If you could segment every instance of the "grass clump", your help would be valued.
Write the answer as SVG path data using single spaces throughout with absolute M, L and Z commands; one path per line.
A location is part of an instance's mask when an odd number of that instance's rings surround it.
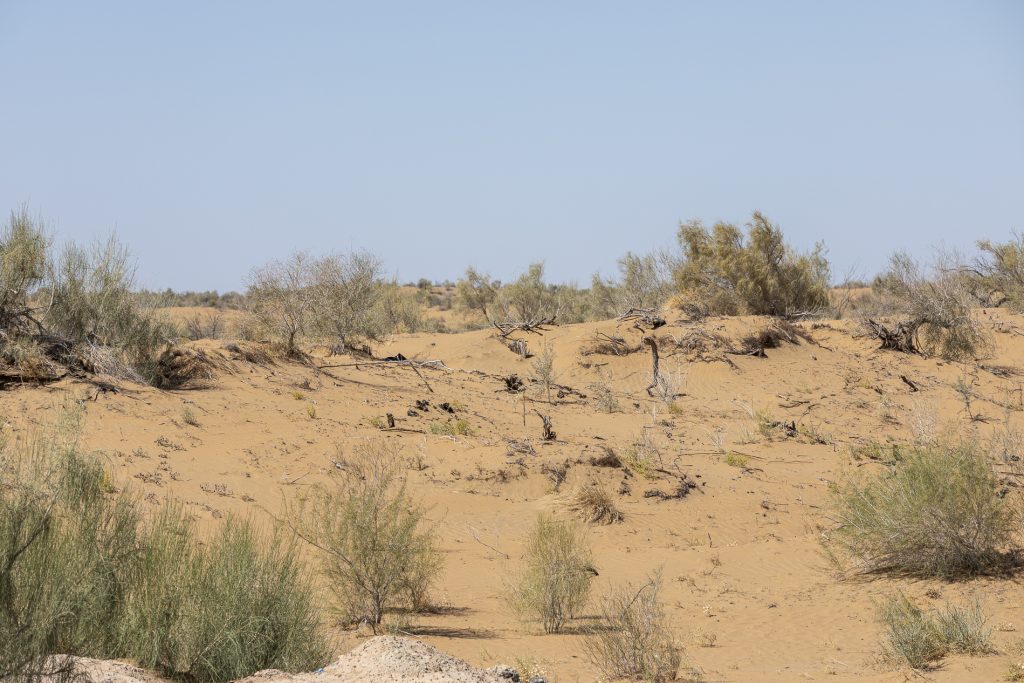
M 596 573 L 593 567 L 591 552 L 584 533 L 574 522 L 562 521 L 541 515 L 529 535 L 524 558 L 524 568 L 514 582 L 509 595 L 510 606 L 524 620 L 539 621 L 547 634 L 562 631 L 567 621 L 577 616 L 586 603 L 589 596 L 591 582 Z
M 464 417 L 444 422 L 434 422 L 430 424 L 429 429 L 432 434 L 451 436 L 473 436 L 473 430 L 469 422 Z
M 624 514 L 616 507 L 614 498 L 604 487 L 596 483 L 591 483 L 577 490 L 571 497 L 568 504 L 569 509 L 576 513 L 580 518 L 589 523 L 612 524 L 624 521 Z
M 604 599 L 601 608 L 600 626 L 591 630 L 585 643 L 585 652 L 592 663 L 608 678 L 623 678 L 657 683 L 674 680 L 682 662 L 681 649 L 673 637 L 665 618 L 664 609 L 660 601 L 661 577 L 658 572 L 639 588 L 628 586 L 614 591 Z
M 908 665 L 915 669 L 928 669 L 948 654 L 984 655 L 993 651 L 990 639 L 990 629 L 986 627 L 986 620 L 978 603 L 967 606 L 947 605 L 944 609 L 925 611 L 900 593 L 887 599 L 878 607 L 878 619 L 884 628 L 883 645 L 883 656 L 887 661 Z
M 185 424 L 196 427 L 200 427 L 200 423 L 194 411 L 189 407 L 185 407 L 182 411 L 182 419 Z
M 429 589 L 440 573 L 442 562 L 434 531 L 425 524 L 425 509 L 408 493 L 398 451 L 383 441 L 374 441 L 360 447 L 328 484 L 316 487 L 307 497 L 290 506 L 287 512 L 289 523 L 299 536 L 320 551 L 323 569 L 335 598 L 337 610 L 343 623 L 350 624 L 365 620 L 376 629 L 381 623 L 387 611 L 399 607 L 422 609 L 427 603 Z
M 862 477 L 851 476 L 834 487 L 833 512 L 840 525 L 830 536 L 830 541 L 854 560 L 863 571 L 947 578 L 990 573 L 1006 568 L 1008 560 L 1007 551 L 1018 538 L 1020 508 L 1015 498 L 1002 497 L 997 493 L 998 481 L 986 454 L 977 443 L 956 443 L 946 440 L 908 448 L 888 472 Z
M 724 456 L 723 461 L 726 464 L 733 467 L 744 469 L 749 465 L 749 456 L 735 452 L 729 452 Z

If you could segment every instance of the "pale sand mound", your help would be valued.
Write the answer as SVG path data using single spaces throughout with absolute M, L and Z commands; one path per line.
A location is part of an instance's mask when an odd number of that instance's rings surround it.
M 434 647 L 417 640 L 392 636 L 378 636 L 361 645 L 320 671 L 294 674 L 273 670 L 262 671 L 242 680 L 248 683 L 302 682 L 340 683 L 508 683 L 518 679 L 511 668 L 498 666 L 488 670 L 478 669 L 459 659 L 443 653 Z M 118 662 L 81 658 L 76 661 L 92 683 L 159 683 L 161 679 L 139 668 Z
M 320 672 L 295 674 L 287 674 L 277 671 L 260 672 L 244 681 L 252 683 L 274 681 L 353 683 L 357 682 L 376 683 L 506 683 L 512 678 L 500 675 L 503 667 L 486 670 L 477 669 L 462 660 L 443 653 L 433 646 L 417 640 L 393 636 L 378 636 L 359 646 Z

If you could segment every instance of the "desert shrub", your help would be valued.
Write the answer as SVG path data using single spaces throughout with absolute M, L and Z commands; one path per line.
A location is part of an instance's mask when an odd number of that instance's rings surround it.
M 661 575 L 657 573 L 638 589 L 631 585 L 614 591 L 602 601 L 599 626 L 591 630 L 585 642 L 585 652 L 592 663 L 606 677 L 648 681 L 652 683 L 675 680 L 681 661 L 681 650 L 668 627 L 659 595 L 661 588 Z
M 545 632 L 552 633 L 561 631 L 568 620 L 575 618 L 587 602 L 592 579 L 596 574 L 592 564 L 591 552 L 584 532 L 576 523 L 540 515 L 527 540 L 522 571 L 514 580 L 510 590 L 509 605 L 523 620 L 540 621 Z
M 317 633 L 319 622 L 309 576 L 300 563 L 295 539 L 279 533 L 269 536 L 247 521 L 230 517 L 207 543 L 199 544 L 192 524 L 179 505 L 167 505 L 147 527 L 140 557 L 140 585 L 131 592 L 120 630 L 124 651 L 143 666 L 154 668 L 171 677 L 191 681 L 231 681 L 271 667 L 294 671 L 322 665 L 328 654 L 325 640 Z
M 541 350 L 534 358 L 531 365 L 532 369 L 532 375 L 531 379 L 542 388 L 549 403 L 551 402 L 551 389 L 555 384 L 555 372 L 554 367 L 555 353 L 553 347 L 546 343 L 541 346 Z
M 593 319 L 593 315 L 590 296 L 588 291 L 580 288 L 574 283 L 567 283 L 552 286 L 554 292 L 555 302 L 554 308 L 556 312 L 557 321 L 561 324 L 571 324 L 584 322 Z
M 976 301 L 970 287 L 969 279 L 958 266 L 956 258 L 948 255 L 940 256 L 930 275 L 926 275 L 916 261 L 906 253 L 896 253 L 891 257 L 889 268 L 873 282 L 873 291 L 879 296 L 886 298 L 901 319 L 892 326 L 870 320 L 866 322 L 870 331 L 882 340 L 882 347 L 910 353 L 923 352 L 954 360 L 973 358 L 985 352 L 988 346 L 988 338 L 972 311 Z
M 374 627 L 380 625 L 386 611 L 395 607 L 425 605 L 429 588 L 440 572 L 441 558 L 434 531 L 425 525 L 425 511 L 408 492 L 397 452 L 384 441 L 365 443 L 328 484 L 315 488 L 306 499 L 291 506 L 288 512 L 290 523 L 300 536 L 320 551 L 324 572 L 328 578 L 341 619 L 347 624 L 365 619 Z
M 523 273 L 510 283 L 500 288 L 497 292 L 493 306 L 492 314 L 498 321 L 520 324 L 535 325 L 545 322 L 552 322 L 559 316 L 559 298 L 556 288 L 548 285 L 544 279 L 544 263 L 534 263 Z
M 209 314 L 203 314 L 197 313 L 191 316 L 185 322 L 185 329 L 186 335 L 190 340 L 195 341 L 203 339 L 219 339 L 223 333 L 224 329 L 224 315 L 217 310 Z
M 834 513 L 840 525 L 830 535 L 830 540 L 853 559 L 862 571 L 949 578 L 995 571 L 1005 566 L 1005 552 L 1017 538 L 1020 513 L 1016 498 L 1000 497 L 997 491 L 998 481 L 986 454 L 976 442 L 960 443 L 939 440 L 927 445 L 911 446 L 901 450 L 890 471 L 870 476 L 850 476 L 836 486 L 834 493 Z
M 108 496 L 102 469 L 95 461 L 79 456 L 75 442 L 79 413 L 67 412 L 59 424 L 33 436 L 0 458 L 0 677 L 27 680 L 46 673 L 68 676 L 67 661 L 46 661 L 46 656 L 58 654 L 103 654 L 113 651 L 117 641 L 113 626 L 122 612 L 136 544 L 137 511 L 125 495 Z
M 330 255 L 317 259 L 314 266 L 314 284 L 310 291 L 315 303 L 311 318 L 314 330 L 320 337 L 335 340 L 343 349 L 366 339 L 376 340 L 393 331 L 408 313 L 403 307 L 403 298 L 398 295 L 398 287 L 393 283 L 386 283 L 381 281 L 382 265 L 378 258 L 365 252 L 354 252 L 343 255 Z
M 0 328 L 9 336 L 22 332 L 37 331 L 29 328 L 37 313 L 30 299 L 46 276 L 49 241 L 40 223 L 29 216 L 27 207 L 22 207 L 19 211 L 11 213 L 9 221 L 0 234 Z
M 500 288 L 500 283 L 493 281 L 488 275 L 480 273 L 470 266 L 466 271 L 464 277 L 457 282 L 455 294 L 455 305 L 458 310 L 475 312 L 480 314 L 484 320 L 491 320 L 491 309 Z
M 584 486 L 573 493 L 568 502 L 569 509 L 575 513 L 585 522 L 604 524 L 613 524 L 623 521 L 624 515 L 617 507 L 614 499 L 607 489 L 597 483 L 592 483 Z
M 251 271 L 247 296 L 250 314 L 256 329 L 281 346 L 287 355 L 297 355 L 301 341 L 309 339 L 330 341 L 335 348 L 346 349 L 366 340 L 377 340 L 397 330 L 416 331 L 421 325 L 420 309 L 413 295 L 403 294 L 397 284 L 381 280 L 381 263 L 375 256 L 364 252 L 356 252 L 315 257 L 306 252 L 298 252 L 283 260 L 276 261 Z
M 883 655 L 889 661 L 908 665 L 916 669 L 928 668 L 948 654 L 982 655 L 993 651 L 985 618 L 978 603 L 965 607 L 948 604 L 945 609 L 925 611 L 901 593 L 890 597 L 878 606 L 878 620 L 884 626 Z
M 313 258 L 306 252 L 295 252 L 286 259 L 272 262 L 252 271 L 249 278 L 247 296 L 249 311 L 259 329 L 276 341 L 283 343 L 288 354 L 298 351 L 298 341 L 310 330 L 316 300 L 314 291 L 315 273 Z
M 58 425 L 32 437 L 0 462 L 0 675 L 26 680 L 47 673 L 69 676 L 65 659 L 46 659 L 57 654 L 133 659 L 172 677 L 195 682 L 231 680 L 269 667 L 303 671 L 324 663 L 326 651 L 307 578 L 298 563 L 296 547 L 285 539 L 262 540 L 251 525 L 231 519 L 208 543 L 199 544 L 191 522 L 178 506 L 168 505 L 152 522 L 144 523 L 138 499 L 113 487 L 98 460 L 81 452 L 77 442 L 81 411 L 66 408 Z
M 819 312 L 827 308 L 830 272 L 822 244 L 807 254 L 798 253 L 785 243 L 782 231 L 756 211 L 747 226 L 746 236 L 733 224 L 717 223 L 710 232 L 699 220 L 681 224 L 678 234 L 682 255 L 673 275 L 676 287 L 683 299 L 701 303 L 714 313 L 733 315 L 742 313 L 784 316 Z
M 443 422 L 433 422 L 428 426 L 431 434 L 451 436 L 473 436 L 473 430 L 469 421 L 464 418 L 459 418 Z
M 628 253 L 617 262 L 619 273 L 619 280 L 606 280 L 595 274 L 590 288 L 591 308 L 594 317 L 598 319 L 608 319 L 617 317 L 632 309 L 659 309 L 670 294 L 671 276 L 664 273 L 665 269 L 654 254 L 642 255 Z
M 968 270 L 974 293 L 982 304 L 999 306 L 1004 305 L 1018 311 L 1024 310 L 1024 235 L 1016 232 L 1011 240 L 1001 243 L 984 240 L 978 242 L 977 246 L 981 253 Z
M 51 269 L 49 286 L 52 292 L 52 302 L 46 311 L 46 323 L 48 330 L 77 346 L 85 365 L 96 372 L 134 380 L 151 380 L 157 359 L 170 333 L 169 326 L 156 314 L 155 307 L 140 301 L 134 290 L 135 274 L 128 250 L 112 236 L 106 242 L 96 243 L 87 249 L 71 244 L 66 247 Z
M 609 413 L 619 412 L 621 407 L 610 385 L 607 381 L 602 380 L 588 385 L 588 389 L 590 393 L 593 404 L 600 412 Z

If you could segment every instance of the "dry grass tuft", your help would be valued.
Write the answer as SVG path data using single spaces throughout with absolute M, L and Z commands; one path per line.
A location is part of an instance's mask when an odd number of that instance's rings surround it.
M 587 523 L 612 524 L 622 522 L 625 515 L 616 507 L 614 498 L 604 487 L 596 483 L 592 483 L 582 487 L 572 494 L 567 506 Z

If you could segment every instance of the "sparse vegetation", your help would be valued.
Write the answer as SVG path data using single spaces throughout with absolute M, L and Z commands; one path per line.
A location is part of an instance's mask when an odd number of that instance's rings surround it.
M 568 621 L 576 617 L 588 600 L 592 578 L 596 575 L 592 562 L 590 549 L 584 532 L 573 522 L 557 520 L 541 514 L 529 535 L 523 560 L 524 566 L 510 589 L 509 604 L 523 620 L 540 622 L 546 633 L 560 632 Z
M 432 422 L 429 427 L 431 434 L 450 436 L 473 436 L 473 431 L 472 426 L 466 418 L 458 418 L 442 422 Z
M 37 434 L 0 458 L 0 666 L 0 677 L 13 680 L 32 680 L 43 674 L 70 681 L 73 674 L 62 654 L 133 659 L 172 678 L 204 683 L 234 679 L 271 667 L 293 671 L 322 666 L 327 656 L 309 579 L 300 563 L 295 545 L 282 538 L 267 541 L 252 523 L 231 518 L 205 545 L 196 540 L 193 524 L 177 505 L 167 505 L 152 522 L 144 522 L 140 504 L 129 492 L 113 490 L 99 461 L 81 451 L 77 439 L 82 413 L 67 407 L 56 426 Z
M 997 571 L 1007 566 L 1006 552 L 1018 538 L 1020 518 L 1019 502 L 1016 498 L 1002 497 L 997 492 L 997 479 L 987 455 L 977 442 L 953 442 L 946 440 L 902 450 L 891 471 L 868 476 L 849 476 L 837 485 L 834 500 L 834 513 L 839 524 L 828 539 L 853 559 L 861 571 L 949 578 Z
M 634 586 L 627 586 L 614 591 L 603 600 L 600 611 L 600 626 L 592 630 L 585 641 L 585 651 L 591 662 L 608 678 L 624 678 L 654 683 L 675 680 L 682 661 L 682 653 L 666 622 L 663 606 L 660 599 L 661 576 L 658 572 L 638 589 Z
M 382 280 L 380 261 L 371 254 L 360 252 L 315 257 L 305 252 L 296 252 L 288 257 L 253 270 L 250 275 L 247 296 L 250 314 L 258 331 L 280 346 L 287 355 L 300 354 L 300 341 L 329 340 L 336 350 L 344 351 L 361 342 L 378 339 L 395 330 L 415 331 L 420 325 L 420 313 L 414 299 L 402 294 L 395 283 Z
M 735 452 L 728 452 L 723 458 L 723 462 L 730 466 L 745 469 L 749 463 L 749 457 L 745 455 Z
M 541 387 L 545 394 L 547 402 L 551 404 L 551 389 L 555 382 L 555 376 L 554 365 L 555 353 L 553 347 L 549 344 L 543 344 L 540 351 L 535 357 L 532 363 L 532 380 Z
M 975 603 L 966 607 L 947 605 L 944 609 L 929 611 L 922 609 L 901 593 L 885 600 L 878 608 L 878 619 L 885 629 L 883 639 L 883 656 L 891 662 L 909 665 L 915 669 L 925 669 L 949 654 L 983 655 L 993 651 L 990 639 L 990 632 L 979 604 Z
M 620 411 L 621 407 L 609 383 L 605 381 L 591 383 L 588 387 L 594 407 L 601 412 L 608 413 L 612 413 Z
M 950 360 L 970 360 L 987 352 L 990 342 L 972 311 L 977 302 L 971 290 L 969 279 L 951 256 L 940 257 L 929 277 L 924 274 L 919 264 L 910 255 L 900 252 L 891 257 L 888 270 L 873 282 L 873 291 L 888 302 L 889 306 L 902 317 L 892 324 L 884 324 L 871 319 L 865 321 L 868 330 L 882 341 L 882 347 L 907 353 L 923 352 Z
M 441 570 L 442 563 L 433 529 L 426 525 L 425 510 L 409 494 L 401 470 L 403 461 L 395 448 L 382 440 L 361 445 L 352 457 L 346 459 L 344 469 L 336 471 L 331 482 L 314 488 L 305 499 L 290 501 L 287 515 L 290 525 L 301 538 L 320 551 L 323 569 L 335 598 L 335 605 L 342 623 L 349 624 L 365 620 L 374 627 L 378 626 L 389 609 L 402 606 L 414 608 L 425 605 L 429 589 Z
M 625 515 L 617 508 L 614 497 L 602 486 L 596 483 L 590 483 L 578 489 L 570 498 L 568 504 L 569 509 L 576 513 L 584 521 L 591 523 L 612 524 L 623 521 Z

